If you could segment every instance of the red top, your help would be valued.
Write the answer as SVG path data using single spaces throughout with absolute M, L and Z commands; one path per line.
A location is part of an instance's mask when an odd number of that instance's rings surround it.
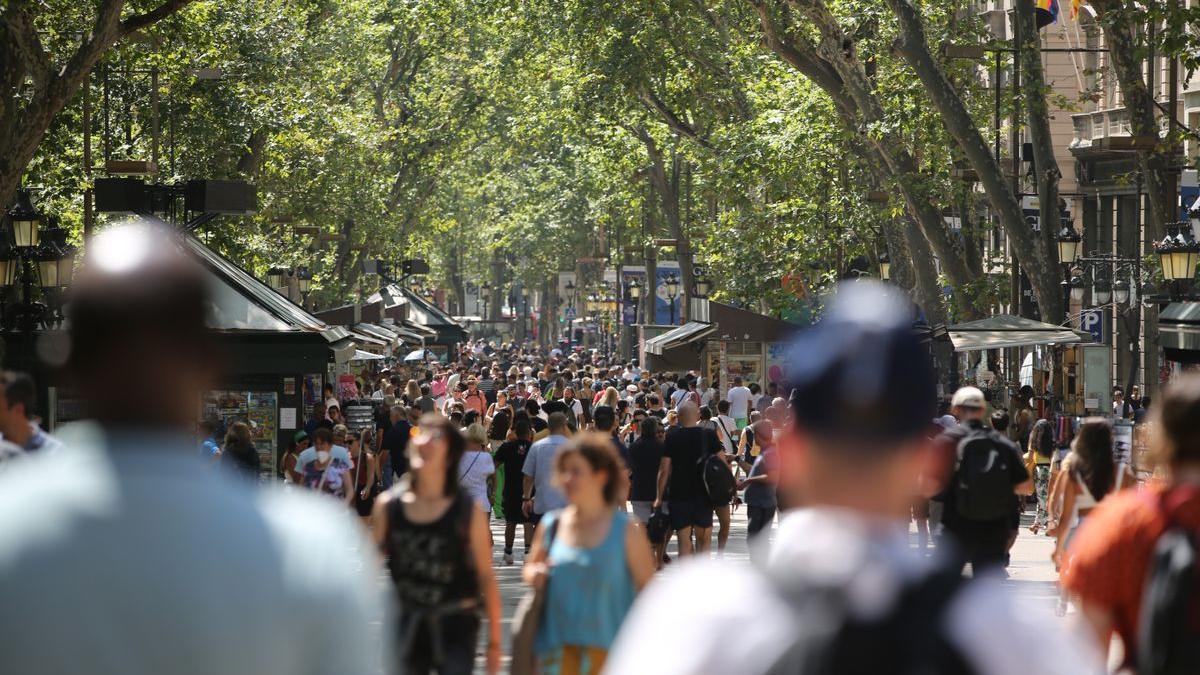
M 1168 528 L 1168 512 L 1181 526 L 1200 530 L 1200 486 L 1181 486 L 1171 489 L 1163 501 L 1164 487 L 1150 488 L 1144 491 L 1127 490 L 1105 499 L 1087 517 L 1069 548 L 1070 560 L 1063 574 L 1063 585 L 1086 601 L 1104 608 L 1112 614 L 1115 630 L 1126 646 L 1127 661 L 1134 660 L 1141 600 L 1157 538 Z

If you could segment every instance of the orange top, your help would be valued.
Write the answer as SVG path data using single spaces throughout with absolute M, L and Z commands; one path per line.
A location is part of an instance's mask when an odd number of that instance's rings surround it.
M 1070 560 L 1063 574 L 1063 584 L 1086 602 L 1105 608 L 1112 614 L 1115 630 L 1126 646 L 1127 661 L 1134 661 L 1141 599 L 1157 539 L 1168 527 L 1168 512 L 1181 526 L 1200 530 L 1200 486 L 1174 487 L 1163 501 L 1164 487 L 1150 488 L 1144 491 L 1127 490 L 1104 499 L 1086 518 L 1069 548 Z

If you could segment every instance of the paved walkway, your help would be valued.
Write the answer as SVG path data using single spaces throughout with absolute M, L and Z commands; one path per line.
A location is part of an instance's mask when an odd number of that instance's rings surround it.
M 1008 584 L 1021 597 L 1031 602 L 1037 611 L 1053 612 L 1059 596 L 1055 583 L 1057 576 L 1050 558 L 1054 541 L 1048 537 L 1032 535 L 1027 529 L 1032 517 L 1026 517 L 1016 544 L 1012 550 Z M 500 563 L 503 546 L 504 523 L 493 523 L 492 528 L 496 541 L 495 569 L 502 599 L 504 624 L 505 658 L 504 668 L 506 672 L 511 632 L 511 622 L 516 607 L 526 590 L 520 578 L 522 556 L 522 534 L 519 527 L 515 547 L 516 564 L 509 566 Z M 733 513 L 730 537 L 724 558 L 732 562 L 749 562 L 746 541 L 746 510 L 741 508 Z M 486 636 L 481 636 L 480 655 L 484 652 Z M 670 549 L 671 555 L 675 558 L 676 543 L 673 539 Z M 713 530 L 713 552 L 716 550 L 716 526 Z M 482 672 L 483 660 L 477 659 L 477 672 Z M 913 541 L 915 547 L 917 538 L 913 529 Z M 670 574 L 669 565 L 663 573 Z

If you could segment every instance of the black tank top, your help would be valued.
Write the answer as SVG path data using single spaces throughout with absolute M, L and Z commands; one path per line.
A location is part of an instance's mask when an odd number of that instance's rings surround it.
M 479 587 L 470 547 L 470 522 L 475 507 L 470 497 L 460 492 L 441 517 L 427 524 L 412 523 L 406 516 L 401 500 L 397 497 L 388 502 L 388 535 L 386 545 L 389 570 L 402 604 L 407 603 L 429 607 L 479 597 Z

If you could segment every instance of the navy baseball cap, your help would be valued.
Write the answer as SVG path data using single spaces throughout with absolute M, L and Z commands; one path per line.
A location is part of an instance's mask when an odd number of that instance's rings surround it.
M 791 389 L 790 404 L 796 426 L 815 435 L 861 443 L 896 442 L 916 437 L 926 432 L 931 418 L 936 414 L 936 379 L 932 360 L 913 329 L 914 306 L 902 290 L 878 282 L 864 280 L 842 283 L 826 308 L 819 323 L 798 333 L 789 351 L 784 375 Z

